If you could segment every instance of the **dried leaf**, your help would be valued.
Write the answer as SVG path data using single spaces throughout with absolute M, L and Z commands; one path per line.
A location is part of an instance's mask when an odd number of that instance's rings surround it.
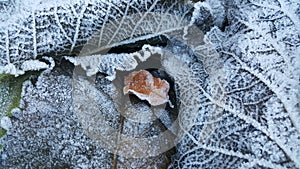
M 139 70 L 141 71 L 135 71 L 129 74 L 129 75 L 125 77 L 125 86 L 123 90 L 125 95 L 126 94 L 133 94 L 135 95 L 142 100 L 147 100 L 151 105 L 155 106 L 163 104 L 169 101 L 168 90 L 169 92 L 169 86 L 168 82 L 159 78 L 154 78 L 148 71 L 144 70 Z

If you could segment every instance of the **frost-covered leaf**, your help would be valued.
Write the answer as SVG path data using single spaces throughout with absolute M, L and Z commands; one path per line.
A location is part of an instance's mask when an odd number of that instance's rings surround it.
M 191 11 L 191 7 L 184 5 L 179 1 L 162 1 L 156 0 L 138 1 L 134 0 L 126 1 L 121 1 L 117 0 L 111 1 L 95 1 L 97 0 L 82 1 L 77 1 L 58 3 L 48 3 L 40 5 L 40 8 L 26 9 L 23 15 L 17 15 L 18 19 L 12 20 L 12 23 L 8 23 L 0 26 L 0 54 L 1 58 L 0 63 L 1 68 L 12 63 L 18 71 L 23 61 L 46 55 L 57 56 L 62 56 L 66 54 L 77 54 L 83 45 L 86 45 L 87 40 L 93 36 L 98 37 L 98 41 L 91 44 L 92 46 L 97 47 L 103 50 L 108 49 L 126 40 L 134 42 L 139 39 L 144 39 L 140 36 L 147 36 L 151 37 L 168 32 L 180 29 L 187 25 L 186 18 L 190 16 Z M 173 15 L 178 16 L 176 21 Z M 153 13 L 160 14 L 153 16 Z M 155 17 L 162 16 L 159 18 Z
M 144 45 L 141 51 L 130 53 L 113 54 L 101 55 L 102 54 L 73 58 L 75 57 L 67 57 L 65 58 L 72 62 L 75 66 L 79 66 L 85 70 L 87 75 L 88 76 L 92 76 L 98 73 L 99 72 L 105 73 L 107 74 L 106 78 L 111 81 L 115 79 L 116 77 L 116 71 L 128 71 L 132 70 L 137 67 L 138 63 L 139 62 L 143 62 L 145 61 L 152 55 L 161 53 L 161 49 L 157 47 L 153 47 L 149 45 Z
M 225 105 L 219 104 L 218 100 L 210 98 L 211 106 L 225 109 L 221 116 L 211 111 L 205 111 L 198 116 L 196 124 L 183 141 L 178 147 L 179 153 L 171 167 L 178 168 L 296 168 L 300 168 L 300 138 L 299 90 L 300 86 L 299 75 L 299 9 L 299 3 L 291 1 L 236 1 L 227 1 L 228 19 L 230 23 L 224 32 L 215 26 L 206 36 L 206 40 L 214 44 L 221 57 L 215 59 L 221 60 L 226 82 L 225 84 L 220 83 L 222 91 L 225 95 L 226 100 Z M 202 128 L 208 125 L 218 126 L 210 136 L 205 135 Z
M 27 81 L 23 87 L 21 105 L 22 110 L 17 110 L 12 112 L 12 127 L 1 141 L 3 145 L 1 168 L 14 168 L 18 167 L 25 168 L 72 168 L 76 167 L 89 168 L 110 168 L 112 156 L 105 151 L 91 140 L 83 134 L 82 130 L 71 110 L 72 79 L 68 75 L 62 75 L 64 70 L 56 70 L 50 73 L 44 72 L 37 80 Z

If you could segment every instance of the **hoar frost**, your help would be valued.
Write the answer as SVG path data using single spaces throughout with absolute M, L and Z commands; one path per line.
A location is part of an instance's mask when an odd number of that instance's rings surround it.
M 14 111 L 11 126 L 7 118 L 1 119 L 1 127 L 9 129 L 7 136 L 1 139 L 3 146 L 1 167 L 37 168 L 42 165 L 48 168 L 57 168 L 96 167 L 109 168 L 113 166 L 121 168 L 151 166 L 159 168 L 167 168 L 166 164 L 171 163 L 169 168 L 300 168 L 299 111 L 299 50 L 299 2 L 291 0 L 244 1 L 236 0 L 197 2 L 193 8 L 181 5 L 178 1 L 161 1 L 157 0 L 143 1 L 97 1 L 93 0 L 81 1 L 76 0 L 53 3 L 44 2 L 38 7 L 9 8 L 8 12 L 23 10 L 0 25 L 0 72 L 19 75 L 26 71 L 48 69 L 35 80 L 27 81 L 23 87 L 21 103 L 24 109 Z M 168 37 L 175 35 L 186 26 L 194 23 L 203 29 L 204 45 L 199 45 L 203 37 L 191 42 L 191 52 L 182 53 L 186 48 L 182 46 L 169 48 L 173 55 L 162 55 L 162 64 L 166 71 L 174 80 L 179 108 L 178 123 L 184 130 L 178 131 L 172 124 L 171 116 L 167 116 L 166 111 L 161 110 L 163 116 L 162 120 L 169 128 L 170 134 L 179 134 L 182 138 L 176 146 L 176 153 L 171 159 L 166 153 L 156 157 L 136 159 L 132 159 L 125 156 L 147 153 L 151 154 L 160 149 L 159 145 L 145 151 L 142 146 L 150 147 L 137 140 L 120 143 L 103 145 L 95 143 L 95 138 L 86 135 L 84 129 L 91 131 L 91 135 L 113 128 L 118 129 L 119 125 L 118 121 L 119 115 L 116 103 L 117 89 L 112 82 L 117 76 L 117 71 L 132 71 L 137 67 L 139 62 L 147 61 L 149 56 L 145 53 L 129 53 L 98 55 L 93 53 L 85 57 L 72 57 L 96 32 L 97 41 L 90 46 L 98 49 L 99 45 L 109 48 L 130 42 L 134 42 L 164 34 Z M 70 68 L 59 64 L 52 70 L 45 63 L 37 62 L 37 57 L 46 56 L 57 57 L 67 56 L 75 65 L 80 65 L 87 75 L 91 76 L 104 71 L 108 76 L 99 75 L 98 84 L 95 97 L 87 98 L 79 98 L 88 109 L 93 98 L 101 107 L 101 111 L 106 119 L 101 123 L 95 118 L 100 115 L 92 111 L 91 118 L 84 114 L 76 115 L 73 110 L 77 108 L 72 106 L 72 75 L 66 75 Z M 126 120 L 123 125 L 124 134 L 148 137 L 163 131 L 157 124 L 151 123 L 135 125 L 134 121 Z M 112 156 L 103 147 L 118 147 L 119 152 L 123 151 L 124 156 Z M 131 112 L 141 111 L 150 112 L 145 105 L 131 105 L 127 109 Z M 91 84 L 81 75 L 79 85 L 86 87 Z M 83 97 L 88 91 L 78 89 L 78 94 Z M 137 119 L 133 120 L 145 122 L 152 118 Z M 132 22 L 138 24 L 132 29 L 128 29 Z M 129 146 L 137 146 L 131 151 L 126 151 Z M 93 127 L 99 124 L 106 124 L 101 128 Z M 174 15 L 180 16 L 185 19 L 174 19 Z M 183 32 L 187 33 L 191 29 L 186 28 Z M 130 12 L 137 13 L 130 18 Z M 166 11 L 172 14 L 162 15 Z M 150 12 L 158 13 L 160 17 Z M 147 14 L 140 17 L 143 12 Z

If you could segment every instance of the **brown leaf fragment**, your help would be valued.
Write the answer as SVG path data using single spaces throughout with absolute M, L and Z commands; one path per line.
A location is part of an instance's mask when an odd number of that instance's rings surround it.
M 152 74 L 145 70 L 141 70 L 139 71 L 135 71 L 126 76 L 124 82 L 125 82 L 125 86 L 123 89 L 124 94 L 132 94 L 136 95 L 139 99 L 143 100 L 147 100 L 152 106 L 155 106 L 163 104 L 169 101 L 168 90 L 169 92 L 169 83 L 166 81 L 159 78 L 156 78 L 152 76 Z

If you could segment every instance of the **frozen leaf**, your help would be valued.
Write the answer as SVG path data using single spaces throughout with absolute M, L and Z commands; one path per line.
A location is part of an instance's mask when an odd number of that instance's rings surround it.
M 36 168 L 40 167 L 51 168 L 70 168 L 79 166 L 85 168 L 110 168 L 112 161 L 111 155 L 96 144 L 83 133 L 82 129 L 78 123 L 76 118 L 72 111 L 72 77 L 61 74 L 66 73 L 61 69 L 56 69 L 49 73 L 44 72 L 34 81 L 26 81 L 23 87 L 21 102 L 21 109 L 12 111 L 13 118 L 11 119 L 12 125 L 4 138 L 1 139 L 0 142 L 3 146 L 3 151 L 0 153 L 2 160 L 0 164 L 1 168 L 13 168 L 17 166 L 23 168 Z
M 155 106 L 163 104 L 169 101 L 169 97 L 168 94 L 169 90 L 169 86 L 168 82 L 159 78 L 154 78 L 148 71 L 144 70 L 139 70 L 141 71 L 136 71 L 132 72 L 127 76 L 125 78 L 125 86 L 123 89 L 124 94 L 133 94 L 135 95 L 142 100 L 147 100 L 151 105 Z
M 140 61 L 144 62 L 145 61 L 152 55 L 161 53 L 161 49 L 159 47 L 155 47 L 148 45 L 144 45 L 141 51 L 132 53 L 111 54 L 101 55 L 82 56 L 74 58 L 75 57 L 65 57 L 69 60 L 76 66 L 80 66 L 82 68 L 86 71 L 87 76 L 92 76 L 98 73 L 99 72 L 105 73 L 107 74 L 106 78 L 111 81 L 113 81 L 116 77 L 116 72 L 117 70 L 122 71 L 130 71 L 136 68 L 138 64 L 139 60 Z
M 46 55 L 57 56 L 72 55 L 70 54 L 78 55 L 81 49 L 93 35 L 98 40 L 90 44 L 89 50 L 95 49 L 91 51 L 84 51 L 85 55 L 90 55 L 100 51 L 105 51 L 115 46 L 129 42 L 135 42 L 142 39 L 153 37 L 170 32 L 181 29 L 187 25 L 186 18 L 189 18 L 192 10 L 192 6 L 184 5 L 179 1 L 161 1 L 157 0 L 143 1 L 142 2 L 134 0 L 127 1 L 115 0 L 109 2 L 92 0 L 84 1 L 68 1 L 58 2 L 55 0 L 47 2 L 30 2 L 24 5 L 24 9 L 21 10 L 19 15 L 15 15 L 11 20 L 7 21 L 7 24 L 0 25 L 0 69 L 12 63 L 17 70 L 21 70 L 20 66 L 24 61 L 38 58 Z M 6 72 L 17 75 L 19 72 Z M 177 20 L 173 19 L 174 16 L 179 16 Z M 31 7 L 36 5 L 38 7 Z
M 212 43 L 221 56 L 215 57 L 215 61 L 219 60 L 223 64 L 219 65 L 209 62 L 208 58 L 211 58 L 208 51 L 206 57 L 202 57 L 208 71 L 221 69 L 225 73 L 215 75 L 216 79 L 208 84 L 218 83 L 212 86 L 211 91 L 215 90 L 222 94 L 225 101 L 223 105 L 218 98 L 210 98 L 211 93 L 205 94 L 212 104 L 208 104 L 201 114 L 197 117 L 197 121 L 188 135 L 177 148 L 179 154 L 170 168 L 293 168 L 299 168 L 300 149 L 299 106 L 299 65 L 299 38 L 299 10 L 299 3 L 295 1 L 270 0 L 266 1 L 240 1 L 231 0 L 226 2 L 228 25 L 224 32 L 215 26 L 205 37 L 208 43 Z M 206 134 L 205 126 L 218 126 L 210 135 Z M 225 109 L 222 114 L 218 115 L 212 110 Z M 220 81 L 223 77 L 225 82 Z

